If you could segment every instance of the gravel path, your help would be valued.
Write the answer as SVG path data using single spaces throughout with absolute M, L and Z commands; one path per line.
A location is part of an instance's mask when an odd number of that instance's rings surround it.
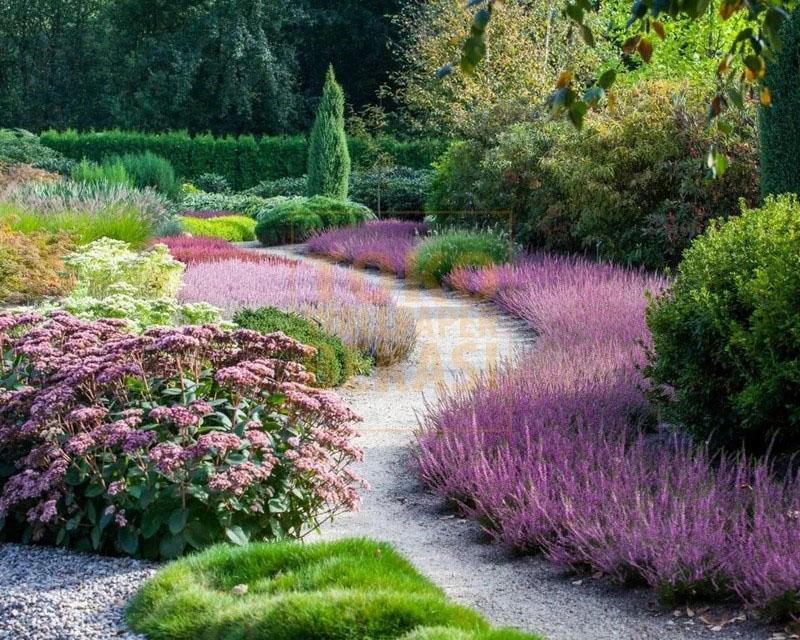
M 605 582 L 571 578 L 541 558 L 511 558 L 498 547 L 483 540 L 476 525 L 445 512 L 437 498 L 422 491 L 409 467 L 408 451 L 425 398 L 434 398 L 437 386 L 480 371 L 516 353 L 534 338 L 522 324 L 498 313 L 489 305 L 441 291 L 419 291 L 392 277 L 364 273 L 394 291 L 399 304 L 416 314 L 419 331 L 418 345 L 410 359 L 392 367 L 377 369 L 373 376 L 353 379 L 340 392 L 363 418 L 361 443 L 367 455 L 361 471 L 372 486 L 359 513 L 342 517 L 324 531 L 324 536 L 366 535 L 391 542 L 457 601 L 479 608 L 492 622 L 541 632 L 550 640 L 681 640 L 714 639 L 765 640 L 772 632 L 751 622 L 734 622 L 718 628 L 699 622 L 700 614 L 675 616 L 657 606 L 652 592 L 623 590 Z M 0 544 L 0 640 L 102 640 L 110 638 L 137 639 L 123 627 L 124 602 L 155 569 L 154 565 L 127 559 L 111 559 L 48 548 Z M 732 618 L 736 612 L 706 612 L 720 621 Z M 270 251 L 290 255 L 289 249 L 279 248 Z
M 364 418 L 361 428 L 365 460 L 359 471 L 372 485 L 358 514 L 342 516 L 324 533 L 324 537 L 366 535 L 391 542 L 457 601 L 477 607 L 494 623 L 540 632 L 550 640 L 691 640 L 706 638 L 725 640 L 763 640 L 771 637 L 773 632 L 751 621 L 726 623 L 740 613 L 736 611 L 680 612 L 660 608 L 652 591 L 623 589 L 604 581 L 571 577 L 542 558 L 514 558 L 482 537 L 476 524 L 456 517 L 444 510 L 440 500 L 421 489 L 410 467 L 409 448 L 425 398 L 434 399 L 438 384 L 453 382 L 515 355 L 534 339 L 524 324 L 496 311 L 492 305 L 440 290 L 422 291 L 392 277 L 364 271 L 365 275 L 392 290 L 399 304 L 416 314 L 419 335 L 416 349 L 407 361 L 377 370 L 370 378 L 357 378 L 339 390 L 353 409 Z M 299 257 L 289 248 L 268 250 L 292 257 Z M 302 257 L 307 260 L 323 262 L 319 258 Z M 713 624 L 700 622 L 701 616 Z

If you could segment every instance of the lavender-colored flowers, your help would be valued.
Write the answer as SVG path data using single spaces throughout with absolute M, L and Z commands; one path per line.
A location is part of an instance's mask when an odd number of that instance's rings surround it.
M 180 297 L 184 301 L 204 301 L 219 306 L 231 316 L 237 309 L 270 306 L 295 312 L 320 322 L 326 331 L 340 337 L 345 344 L 375 359 L 379 365 L 394 362 L 408 355 L 415 342 L 416 328 L 413 316 L 403 309 L 398 308 L 385 289 L 359 275 L 338 267 L 330 266 L 318 267 L 303 263 L 254 263 L 237 260 L 228 260 L 221 262 L 191 263 L 187 268 Z
M 191 264 L 203 262 L 216 262 L 233 259 L 249 262 L 261 262 L 277 264 L 297 264 L 297 261 L 261 252 L 248 251 L 237 247 L 227 240 L 205 236 L 168 236 L 156 238 L 152 244 L 165 244 L 175 259 L 186 264 Z
M 409 255 L 422 236 L 427 233 L 427 224 L 393 219 L 369 221 L 361 225 L 331 229 L 320 233 L 308 239 L 307 246 L 309 252 L 328 256 L 338 261 L 346 262 L 361 266 L 375 267 L 383 271 L 394 273 L 401 277 L 405 276 L 407 261 Z
M 651 420 L 640 369 L 649 337 L 644 320 L 645 290 L 656 292 L 667 283 L 663 278 L 576 258 L 530 255 L 513 264 L 476 269 L 456 269 L 447 279 L 452 287 L 491 298 L 504 309 L 526 320 L 539 334 L 535 346 L 515 364 L 488 373 L 470 386 L 450 390 L 430 406 L 418 439 L 418 464 L 423 479 L 443 495 L 458 502 L 502 543 L 519 550 L 540 551 L 558 563 L 575 568 L 591 567 L 620 581 L 644 580 L 668 600 L 736 595 L 745 603 L 778 616 L 800 615 L 800 478 L 777 479 L 766 461 L 718 458 L 678 437 L 648 434 L 646 427 Z

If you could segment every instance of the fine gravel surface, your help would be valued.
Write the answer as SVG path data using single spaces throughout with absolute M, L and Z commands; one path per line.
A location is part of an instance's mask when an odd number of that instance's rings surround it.
M 142 637 L 127 630 L 124 621 L 124 606 L 143 581 L 155 572 L 155 564 L 124 558 L 110 558 L 71 552 L 50 547 L 3 544 L 0 548 L 0 640 L 98 640 L 102 639 L 137 640 Z
M 478 608 L 493 623 L 542 633 L 548 640 L 763 640 L 773 637 L 773 630 L 752 621 L 742 621 L 739 610 L 674 610 L 661 607 L 650 589 L 624 589 L 606 581 L 568 574 L 540 557 L 513 557 L 498 545 L 487 541 L 476 523 L 462 519 L 447 511 L 439 498 L 425 491 L 415 478 L 410 453 L 419 416 L 428 401 L 435 400 L 438 385 L 455 383 L 521 353 L 536 338 L 524 324 L 500 313 L 490 304 L 442 290 L 421 290 L 393 277 L 369 271 L 363 274 L 392 290 L 399 305 L 413 311 L 418 323 L 418 344 L 408 360 L 389 367 L 377 368 L 371 377 L 358 377 L 338 390 L 364 421 L 360 426 L 365 459 L 359 470 L 371 485 L 359 513 L 342 516 L 324 531 L 323 537 L 368 536 L 391 542 L 457 601 Z M 281 247 L 265 251 L 316 262 L 326 262 L 320 258 L 298 255 L 301 249 Z

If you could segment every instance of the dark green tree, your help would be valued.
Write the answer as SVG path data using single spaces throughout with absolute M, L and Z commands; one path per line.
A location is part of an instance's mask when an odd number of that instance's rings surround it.
M 341 87 L 336 80 L 332 65 L 328 68 L 322 95 L 310 136 L 307 171 L 307 196 L 322 195 L 343 199 L 347 198 L 350 171 L 351 165 L 344 125 L 344 95 Z
M 796 8 L 782 27 L 781 49 L 767 67 L 764 83 L 769 92 L 772 105 L 760 107 L 761 167 L 761 185 L 763 195 L 786 193 L 800 193 L 800 166 L 796 160 L 800 147 L 800 64 L 800 8 Z

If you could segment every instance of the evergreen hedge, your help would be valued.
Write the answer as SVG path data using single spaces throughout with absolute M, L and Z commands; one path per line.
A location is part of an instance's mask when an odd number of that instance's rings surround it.
M 207 134 L 192 136 L 183 130 L 156 134 L 117 130 L 87 132 L 50 130 L 42 133 L 40 139 L 44 145 L 76 160 L 85 158 L 101 163 L 106 157 L 148 151 L 168 159 L 179 176 L 191 180 L 205 173 L 214 173 L 223 176 L 234 190 L 242 190 L 256 185 L 261 181 L 288 177 L 295 178 L 305 176 L 307 163 L 307 141 L 304 135 L 265 136 L 258 138 L 251 135 L 218 137 Z M 447 148 L 448 141 L 443 139 L 424 139 L 405 141 L 386 136 L 379 139 L 380 147 L 393 155 L 398 165 L 419 169 L 426 168 Z M 366 163 L 370 148 L 366 140 L 356 138 L 348 138 L 348 148 L 354 167 Z
M 787 193 L 800 193 L 800 167 L 797 162 L 797 154 L 800 147 L 800 87 L 798 83 L 798 61 L 800 57 L 800 8 L 796 8 L 782 28 L 782 47 L 775 59 L 768 64 L 763 84 L 770 90 L 772 105 L 760 107 L 761 165 L 761 186 L 763 195 Z

